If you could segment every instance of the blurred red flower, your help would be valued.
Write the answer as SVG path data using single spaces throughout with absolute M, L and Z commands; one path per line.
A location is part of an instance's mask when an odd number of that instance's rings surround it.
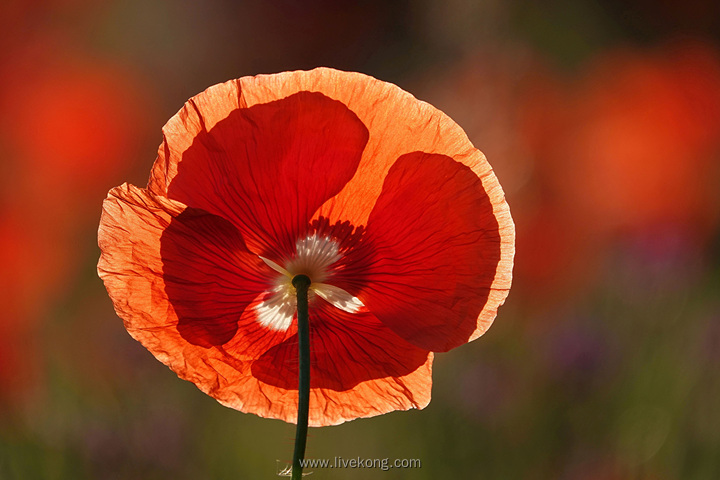
M 720 149 L 720 54 L 707 44 L 685 43 L 648 52 L 625 50 L 611 51 L 594 61 L 578 88 L 570 124 L 564 132 L 560 150 L 562 157 L 558 170 L 558 185 L 585 215 L 592 215 L 595 221 L 608 227 L 631 227 L 644 228 L 661 222 L 703 228 L 717 219 L 718 200 L 716 156 Z
M 37 320 L 45 297 L 55 278 L 54 273 L 64 265 L 64 260 L 51 242 L 43 242 L 40 236 L 21 228 L 21 224 L 16 215 L 0 207 L 0 263 L 3 267 L 3 271 L 0 275 L 0 304 L 4 310 L 0 319 L 0 383 L 3 387 L 0 391 L 0 404 L 8 402 L 12 405 L 21 405 L 37 385 L 40 374 L 39 368 L 43 361 L 42 351 L 38 349 L 38 339 L 36 335 Z
M 46 32 L 24 40 L 23 45 L 4 51 L 4 61 L 0 67 L 0 149 L 4 160 L 0 163 L 0 258 L 4 267 L 0 275 L 0 299 L 5 313 L 0 321 L 0 382 L 14 387 L 0 391 L 2 397 L 22 397 L 41 373 L 34 368 L 42 365 L 42 352 L 30 353 L 41 340 L 40 322 L 51 318 L 48 313 L 63 291 L 72 288 L 74 275 L 80 268 L 84 244 L 77 239 L 86 234 L 97 204 L 111 185 L 128 172 L 143 137 L 148 114 L 154 111 L 154 104 L 129 68 L 106 59 L 92 57 L 62 35 Z
M 720 53 L 711 45 L 698 42 L 684 42 L 653 49 L 618 49 L 607 51 L 587 64 L 579 76 L 564 77 L 546 66 L 537 69 L 527 76 L 520 100 L 518 139 L 532 156 L 534 167 L 531 180 L 516 196 L 514 214 L 518 224 L 516 287 L 541 302 L 565 303 L 595 281 L 611 244 L 620 234 L 661 231 L 668 227 L 684 231 L 688 236 L 707 239 L 717 222 L 720 209 L 719 171 L 716 159 L 720 151 Z
M 168 122 L 147 190 L 125 184 L 112 190 L 105 202 L 99 233 L 102 254 L 98 270 L 129 333 L 178 374 L 227 406 L 266 417 L 295 421 L 297 405 L 297 346 L 293 276 L 302 273 L 311 277 L 311 347 L 312 357 L 310 426 L 330 425 L 400 409 L 423 408 L 430 400 L 432 351 L 445 351 L 479 337 L 490 325 L 509 290 L 514 246 L 514 228 L 503 192 L 484 156 L 468 140 L 463 131 L 443 113 L 392 85 L 358 74 L 320 69 L 244 78 L 217 85 L 189 100 L 180 112 Z
M 56 196 L 58 189 L 82 206 L 90 195 L 104 195 L 108 184 L 127 172 L 143 141 L 147 126 L 155 111 L 155 104 L 137 75 L 126 66 L 104 59 L 92 57 L 60 36 L 45 35 L 8 54 L 9 60 L 0 71 L 0 79 L 4 87 L 0 97 L 2 136 L 11 152 L 31 175 L 23 176 L 19 188 L 27 188 L 26 194 L 43 196 L 50 190 Z M 42 198 L 43 207 L 48 202 Z

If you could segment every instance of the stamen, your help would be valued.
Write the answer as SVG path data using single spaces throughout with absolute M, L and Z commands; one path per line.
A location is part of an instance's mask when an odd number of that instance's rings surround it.
M 296 290 L 291 281 L 295 276 L 304 275 L 311 279 L 311 284 L 309 288 L 309 295 L 317 295 L 335 307 L 350 313 L 356 313 L 365 306 L 360 300 L 341 288 L 323 282 L 329 278 L 332 265 L 342 258 L 338 242 L 329 236 L 324 236 L 314 233 L 296 242 L 296 252 L 293 258 L 285 263 L 285 267 L 267 258 L 260 256 L 261 260 L 273 270 L 279 274 L 275 281 L 275 286 L 262 302 L 255 307 L 258 322 L 265 327 L 278 331 L 285 331 L 292 323 L 297 303 Z
M 313 283 L 323 282 L 327 278 L 328 268 L 343 256 L 339 253 L 339 246 L 337 242 L 329 237 L 320 237 L 314 234 L 296 242 L 296 253 L 295 258 L 288 262 L 287 269 L 291 274 L 305 274 L 310 277 Z

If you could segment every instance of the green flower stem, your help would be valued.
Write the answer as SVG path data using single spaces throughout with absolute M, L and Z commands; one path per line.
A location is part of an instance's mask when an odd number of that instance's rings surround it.
M 302 467 L 300 462 L 304 459 L 307 439 L 310 387 L 310 346 L 308 300 L 308 291 L 311 281 L 308 276 L 301 274 L 293 277 L 292 282 L 297 292 L 297 312 L 298 334 L 299 366 L 298 407 L 297 426 L 292 468 L 292 480 L 300 480 L 302 476 Z

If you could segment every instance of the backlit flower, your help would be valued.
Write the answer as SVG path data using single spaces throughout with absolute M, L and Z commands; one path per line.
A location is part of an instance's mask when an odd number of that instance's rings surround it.
M 193 98 L 168 122 L 147 190 L 126 184 L 112 190 L 105 201 L 99 233 L 102 254 L 98 268 L 117 310 L 130 334 L 179 375 L 225 405 L 262 416 L 294 422 L 297 416 L 298 360 L 293 275 L 310 276 L 311 384 L 309 423 L 316 427 L 398 410 L 425 407 L 430 399 L 432 352 L 448 350 L 481 336 L 490 325 L 509 290 L 514 246 L 514 228 L 501 187 L 483 155 L 471 145 L 463 131 L 444 114 L 393 85 L 363 75 L 322 68 L 311 71 L 246 77 L 212 87 Z

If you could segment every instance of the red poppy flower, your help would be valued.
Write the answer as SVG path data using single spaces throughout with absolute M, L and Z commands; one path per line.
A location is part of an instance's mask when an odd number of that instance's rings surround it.
M 473 147 L 461 129 L 444 114 L 393 85 L 359 74 L 323 69 L 247 77 L 211 87 L 193 98 L 168 122 L 147 190 L 126 184 L 111 190 L 105 202 L 98 236 L 102 253 L 98 270 L 129 333 L 179 375 L 225 405 L 265 417 L 297 421 L 298 361 L 293 275 L 306 274 L 311 278 L 310 313 L 312 367 L 309 424 L 317 427 L 404 409 L 425 407 L 430 401 L 432 351 L 446 351 L 478 337 L 488 329 L 510 286 L 515 231 L 501 187 L 481 152 Z

